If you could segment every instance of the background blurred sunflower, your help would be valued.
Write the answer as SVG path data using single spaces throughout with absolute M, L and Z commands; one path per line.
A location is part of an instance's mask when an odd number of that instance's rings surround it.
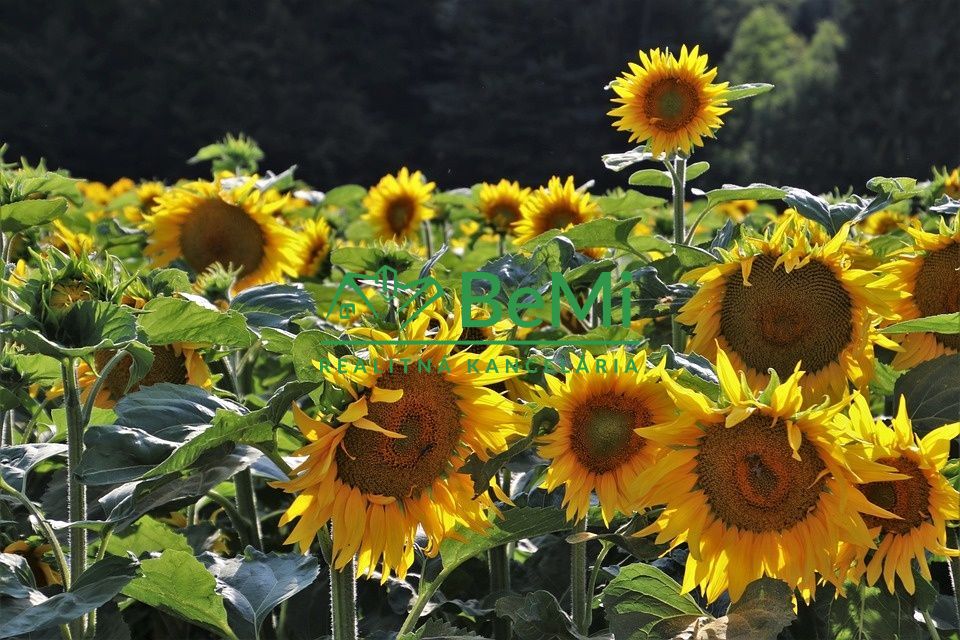
M 513 229 L 512 225 L 520 219 L 523 204 L 530 197 L 531 188 L 521 188 L 518 182 L 511 182 L 502 178 L 497 184 L 483 183 L 479 191 L 479 210 L 497 233 L 504 234 L 510 233 Z
M 905 320 L 960 311 L 960 224 L 955 216 L 951 227 L 941 218 L 937 233 L 924 231 L 918 224 L 906 229 L 914 241 L 913 247 L 894 261 L 884 265 L 880 268 L 894 278 L 894 286 L 909 295 L 900 300 L 897 309 L 898 315 Z M 897 336 L 902 350 L 894 357 L 893 366 L 902 369 L 911 368 L 922 362 L 942 355 L 960 353 L 960 334 L 920 333 L 909 333 Z
M 825 394 L 836 400 L 846 393 L 851 382 L 860 389 L 874 376 L 874 344 L 896 348 L 896 344 L 877 333 L 874 326 L 881 317 L 894 318 L 893 305 L 905 295 L 894 290 L 893 278 L 853 268 L 844 248 L 848 233 L 847 225 L 824 245 L 813 240 L 796 217 L 784 217 L 765 238 L 749 238 L 735 246 L 731 252 L 721 251 L 723 262 L 689 272 L 687 278 L 696 279 L 700 287 L 677 315 L 679 322 L 696 327 L 687 349 L 713 359 L 718 347 L 728 353 L 736 369 L 745 372 L 752 386 L 763 387 L 769 379 L 768 369 L 773 369 L 782 379 L 790 375 L 799 362 L 807 373 L 802 382 L 809 402 L 819 402 Z
M 671 52 L 653 48 L 649 53 L 639 52 L 640 64 L 629 63 L 629 71 L 612 81 L 610 86 L 617 95 L 612 101 L 621 104 L 607 114 L 619 118 L 613 125 L 620 131 L 630 131 L 630 141 L 649 142 L 652 155 L 671 154 L 677 151 L 689 155 L 695 146 L 703 146 L 703 137 L 714 137 L 714 132 L 722 125 L 721 116 L 729 111 L 724 98 L 728 83 L 712 84 L 718 72 L 716 68 L 707 70 L 708 55 L 700 55 L 698 45 L 689 50 L 683 46 L 678 60 Z
M 152 258 L 153 266 L 162 267 L 181 257 L 197 274 L 215 263 L 240 269 L 234 292 L 263 283 L 278 282 L 298 274 L 302 243 L 298 236 L 275 219 L 273 214 L 282 207 L 283 200 L 267 203 L 262 192 L 257 189 L 253 177 L 240 185 L 227 189 L 218 177 L 214 182 L 196 181 L 169 190 L 157 198 L 154 213 L 144 222 L 149 237 L 145 255 Z
M 487 386 L 519 375 L 507 371 L 499 346 L 492 346 L 479 355 L 466 352 L 452 354 L 450 344 L 395 346 L 369 346 L 369 361 L 349 373 L 338 373 L 335 357 L 328 368 L 317 362 L 327 379 L 351 394 L 354 400 L 330 424 L 312 419 L 296 408 L 296 422 L 309 442 L 299 453 L 308 457 L 295 471 L 291 481 L 277 485 L 298 494 L 279 524 L 300 518 L 286 542 L 308 549 L 319 528 L 330 520 L 333 527 L 334 567 L 343 568 L 358 553 L 358 571 L 370 575 L 381 562 L 385 581 L 392 571 L 402 578 L 413 561 L 415 540 L 419 526 L 428 540 L 426 554 L 437 554 L 440 542 L 459 524 L 480 531 L 487 525 L 487 509 L 495 507 L 487 493 L 475 498 L 471 476 L 458 472 L 469 455 L 476 454 L 481 460 L 505 448 L 508 437 L 521 431 L 520 408 Z M 428 326 L 438 326 L 436 340 L 454 341 L 462 334 L 459 314 L 449 324 L 444 314 L 426 311 L 408 327 L 407 340 L 425 340 Z M 349 333 L 359 339 L 391 341 L 391 335 L 372 329 L 354 329 Z M 498 373 L 468 372 L 468 359 L 498 363 Z M 422 370 L 419 363 L 429 363 L 430 371 Z M 411 363 L 405 371 L 402 362 Z
M 775 380 L 758 396 L 740 379 L 723 351 L 717 353 L 717 371 L 725 401 L 720 406 L 698 392 L 683 387 L 664 374 L 663 380 L 679 409 L 697 421 L 693 426 L 650 427 L 638 433 L 675 449 L 657 462 L 656 481 L 651 500 L 667 505 L 657 521 L 637 535 L 657 534 L 657 543 L 688 544 L 690 549 L 683 580 L 684 593 L 699 585 L 708 601 L 714 601 L 727 589 L 732 601 L 739 599 L 748 584 L 766 575 L 782 580 L 810 599 L 817 583 L 815 572 L 837 584 L 834 569 L 839 542 L 846 541 L 869 547 L 873 543 L 861 514 L 891 515 L 870 503 L 854 486 L 854 481 L 879 481 L 894 478 L 882 466 L 846 452 L 838 441 L 832 419 L 845 405 L 824 405 L 802 411 L 801 370 L 791 375 L 782 384 Z
M 848 417 L 839 415 L 837 420 L 858 443 L 866 443 L 865 449 L 870 459 L 894 469 L 904 477 L 898 480 L 871 482 L 860 488 L 870 502 L 896 515 L 896 519 L 867 515 L 864 519 L 872 535 L 879 536 L 879 543 L 867 562 L 868 549 L 852 544 L 843 544 L 838 563 L 841 569 L 853 565 L 849 578 L 858 581 L 865 573 L 869 584 L 874 584 L 882 574 L 889 592 L 894 593 L 895 576 L 899 577 L 907 592 L 913 594 L 915 590 L 913 560 L 917 561 L 919 572 L 927 580 L 931 579 L 926 553 L 951 556 L 960 555 L 960 550 L 947 547 L 946 521 L 957 519 L 960 508 L 960 493 L 949 484 L 941 472 L 949 457 L 950 440 L 960 436 L 960 422 L 944 425 L 931 431 L 921 440 L 915 436 L 903 396 L 897 413 L 889 427 L 881 421 L 874 422 L 866 398 L 857 395 Z
M 580 520 L 587 515 L 592 491 L 597 494 L 605 523 L 609 524 L 615 512 L 630 514 L 639 507 L 640 492 L 648 483 L 643 477 L 661 453 L 660 446 L 637 435 L 645 428 L 669 423 L 675 419 L 675 406 L 660 381 L 661 370 L 648 370 L 645 351 L 631 356 L 622 348 L 615 352 L 594 357 L 588 352 L 581 358 L 574 357 L 573 368 L 563 383 L 551 375 L 546 376 L 547 390 L 538 393 L 535 401 L 541 405 L 553 407 L 559 413 L 559 420 L 553 431 L 541 438 L 538 452 L 550 461 L 544 485 L 549 492 L 563 485 L 565 490 L 563 501 L 568 520 Z M 575 371 L 580 364 L 586 367 L 586 374 Z
M 558 176 L 552 176 L 546 187 L 539 187 L 523 204 L 521 210 L 521 218 L 514 223 L 514 231 L 520 243 L 526 242 L 551 229 L 563 229 L 595 219 L 601 215 L 599 207 L 585 190 L 576 189 L 573 176 L 569 176 L 563 183 Z
M 381 239 L 401 239 L 415 238 L 420 229 L 421 223 L 434 218 L 435 211 L 427 205 L 437 184 L 426 180 L 420 171 L 411 173 L 403 166 L 396 176 L 392 175 L 384 176 L 368 193 L 361 202 L 366 211 L 362 219 L 372 226 L 377 237 Z
M 331 239 L 331 229 L 325 218 L 307 219 L 299 231 L 303 241 L 302 255 L 300 261 L 300 276 L 315 277 L 322 273 L 332 248 Z

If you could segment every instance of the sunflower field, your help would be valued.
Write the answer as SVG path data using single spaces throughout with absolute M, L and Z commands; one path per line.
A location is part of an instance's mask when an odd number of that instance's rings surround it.
M 561 175 L 538 187 L 509 180 L 447 190 L 406 166 L 371 186 L 349 184 L 318 190 L 289 169 L 263 170 L 264 154 L 252 138 L 231 135 L 201 149 L 187 162 L 211 167 L 209 177 L 168 184 L 122 178 L 108 185 L 0 154 L 0 411 L 0 639 L 126 640 L 227 638 L 233 640 L 393 639 L 650 640 L 960 639 L 960 215 L 960 170 L 936 167 L 925 177 L 874 177 L 858 192 L 811 193 L 803 188 L 744 182 L 704 191 L 696 186 L 711 166 L 692 157 L 701 146 L 723 143 L 723 119 L 741 101 L 775 89 L 767 83 L 728 85 L 698 47 L 641 52 L 610 85 L 612 125 L 636 148 L 597 160 L 622 177 L 623 187 L 595 194 L 592 182 Z

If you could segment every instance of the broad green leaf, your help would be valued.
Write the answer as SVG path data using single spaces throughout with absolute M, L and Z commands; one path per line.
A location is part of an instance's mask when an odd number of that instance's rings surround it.
M 670 244 L 664 239 L 657 237 L 633 235 L 635 226 L 643 221 L 642 217 L 620 219 L 605 217 L 574 226 L 562 231 L 557 230 L 543 234 L 524 246 L 524 249 L 540 247 L 561 236 L 571 241 L 577 249 L 592 248 L 613 248 L 636 254 L 646 251 L 655 250 L 666 252 L 670 250 Z
M 447 622 L 436 618 L 431 618 L 414 632 L 402 634 L 396 640 L 488 640 L 462 628 L 454 626 Z
M 746 186 L 740 186 L 727 184 L 720 188 L 708 191 L 706 195 L 708 206 L 713 206 L 720 203 L 737 200 L 777 200 L 783 198 L 787 192 L 782 189 L 761 183 L 753 183 Z
M 905 200 L 921 193 L 923 189 L 917 188 L 917 181 L 915 178 L 901 177 L 895 178 L 879 177 L 873 177 L 866 184 L 867 188 L 874 193 L 890 195 L 894 202 Z
M 244 290 L 232 299 L 229 309 L 242 313 L 250 326 L 262 329 L 266 327 L 289 330 L 291 320 L 298 315 L 314 311 L 316 307 L 314 300 L 301 284 L 268 284 Z
M 620 572 L 603 590 L 602 601 L 610 628 L 617 640 L 668 640 L 678 634 L 699 618 L 707 615 L 696 603 L 690 595 L 680 595 L 680 586 L 663 572 L 647 564 L 635 563 L 622 568 Z
M 730 86 L 721 97 L 728 102 L 740 100 L 757 96 L 768 92 L 774 89 L 774 85 L 766 83 L 747 83 L 743 84 Z
M 942 356 L 922 363 L 898 378 L 894 386 L 894 396 L 898 403 L 901 395 L 905 398 L 907 412 L 911 419 L 914 430 L 921 437 L 937 427 L 956 421 L 960 413 L 960 354 Z
M 705 174 L 710 168 L 710 163 L 703 161 L 693 163 L 687 166 L 685 175 L 687 183 Z
M 260 330 L 260 339 L 264 349 L 269 352 L 284 355 L 290 355 L 293 350 L 294 340 L 296 335 L 283 330 L 267 327 Z
M 507 596 L 497 600 L 495 609 L 498 616 L 510 618 L 513 622 L 513 632 L 519 640 L 587 640 L 587 636 L 580 634 L 570 616 L 565 612 L 551 593 L 541 590 L 521 596 Z
M 104 485 L 119 484 L 138 479 L 169 457 L 177 448 L 177 442 L 161 438 L 140 429 L 115 425 L 107 426 L 92 426 L 86 429 L 83 437 L 85 448 L 81 460 L 74 473 L 81 482 L 88 485 Z
M 174 550 L 186 552 L 193 552 L 186 538 L 172 529 L 167 525 L 149 516 L 145 516 L 132 525 L 124 533 L 112 535 L 107 542 L 106 552 L 118 556 L 125 556 L 129 552 L 139 557 L 145 553 L 152 552 L 162 553 L 167 550 Z
M 199 558 L 220 584 L 218 591 L 225 599 L 232 628 L 241 640 L 253 639 L 259 640 L 262 624 L 276 606 L 312 584 L 319 574 L 317 557 L 294 553 L 281 554 L 273 553 L 265 554 L 248 546 L 242 556 L 226 559 L 210 553 L 204 554 Z
M 8 553 L 0 553 L 0 597 L 23 598 L 29 598 L 36 590 L 36 585 L 34 575 L 26 557 L 18 554 Z
M 0 448 L 0 471 L 4 480 L 22 492 L 25 487 L 25 479 L 28 472 L 39 463 L 51 457 L 61 455 L 65 456 L 67 452 L 66 444 L 44 443 L 33 443 L 22 445 L 16 445 Z
M 6 620 L 0 628 L 0 638 L 8 638 L 67 623 L 101 606 L 114 597 L 137 576 L 139 563 L 131 558 L 111 556 L 93 564 L 84 571 L 74 583 L 69 591 L 47 598 L 38 591 L 30 597 L 31 606 Z
M 236 311 L 222 312 L 213 307 L 205 307 L 191 300 L 165 297 L 167 298 L 155 298 L 147 303 L 138 319 L 138 324 L 145 336 L 148 344 L 157 345 L 185 342 L 240 348 L 249 347 L 253 342 L 253 336 L 242 314 Z
M 367 193 L 367 189 L 362 186 L 354 184 L 348 184 L 336 187 L 326 192 L 322 204 L 326 206 L 344 207 L 354 205 L 358 205 Z
M 854 195 L 847 201 L 831 204 L 822 198 L 802 189 L 790 187 L 785 187 L 786 194 L 783 198 L 788 205 L 796 209 L 799 214 L 822 225 L 832 235 L 837 234 L 844 224 L 850 222 L 857 222 L 889 206 L 893 201 L 889 194 L 880 194 L 868 202 L 858 196 Z
M 827 627 L 832 640 L 925 640 L 929 638 L 926 630 L 914 618 L 914 604 L 910 596 L 888 593 L 885 586 L 867 586 L 863 583 L 855 584 L 847 582 L 844 597 L 828 600 L 826 610 Z
M 597 196 L 595 200 L 604 215 L 619 218 L 633 218 L 654 207 L 661 206 L 666 202 L 663 198 L 646 195 L 637 190 L 628 190 L 618 194 L 602 196 Z
M 180 446 L 168 458 L 144 475 L 144 479 L 154 478 L 184 470 L 200 458 L 203 453 L 211 449 L 228 444 L 258 444 L 271 441 L 273 437 L 273 431 L 290 407 L 291 403 L 315 389 L 317 384 L 309 382 L 291 382 L 279 388 L 264 407 L 255 411 L 243 414 L 228 410 L 219 410 L 213 420 L 213 424 Z
M 237 638 L 228 625 L 224 600 L 216 591 L 217 581 L 191 553 L 178 550 L 166 550 L 159 558 L 144 560 L 141 566 L 143 575 L 127 584 L 123 590 L 123 594 L 169 614 L 188 621 L 232 640 Z
M 899 334 L 923 332 L 946 334 L 960 334 L 960 312 L 954 312 L 909 320 L 897 323 L 880 330 L 883 334 Z
M 36 199 L 25 200 L 11 203 L 0 206 L 0 231 L 7 233 L 16 233 L 35 226 L 47 223 L 61 216 L 67 210 L 67 201 L 60 198 L 50 200 Z
M 789 586 L 780 581 L 768 578 L 763 578 L 748 585 L 741 598 L 729 607 L 726 615 L 698 626 L 696 638 L 709 638 L 717 640 L 737 640 L 741 638 L 749 638 L 753 640 L 776 640 L 779 635 L 797 617 L 793 610 L 792 599 L 793 593 Z
M 114 422 L 118 425 L 137 428 L 168 440 L 183 441 L 196 430 L 190 427 L 211 424 L 218 410 L 234 411 L 239 412 L 244 410 L 242 406 L 234 402 L 217 397 L 202 389 L 191 385 L 183 385 L 168 383 L 158 383 L 126 395 L 119 400 L 114 409 L 116 416 Z
M 295 337 L 292 344 L 292 354 L 294 369 L 299 380 L 320 383 L 325 379 L 319 368 L 313 365 L 313 361 L 326 362 L 329 353 L 333 353 L 334 346 L 329 344 L 337 339 L 333 336 L 321 330 L 309 330 L 302 332 Z
M 628 183 L 635 186 L 645 186 L 671 188 L 672 184 L 672 179 L 669 173 L 665 170 L 651 169 L 642 169 L 632 173 L 628 180 Z

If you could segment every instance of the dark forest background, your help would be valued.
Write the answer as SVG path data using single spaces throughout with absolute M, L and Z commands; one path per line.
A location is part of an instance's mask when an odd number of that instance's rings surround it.
M 49 165 L 108 182 L 120 176 L 172 179 L 205 171 L 183 164 L 199 147 L 229 132 L 245 132 L 258 140 L 268 156 L 264 168 L 279 170 L 298 163 L 298 175 L 323 189 L 342 183 L 370 184 L 403 164 L 423 170 L 445 189 L 508 176 L 536 186 L 554 173 L 598 180 L 598 188 L 623 184 L 626 178 L 604 170 L 599 155 L 629 149 L 625 135 L 610 128 L 610 93 L 603 88 L 643 48 L 699 43 L 720 68 L 720 80 L 774 82 L 777 90 L 753 101 L 739 103 L 715 142 L 697 156 L 714 164 L 702 186 L 760 181 L 826 191 L 835 185 L 860 187 L 872 175 L 928 175 L 931 165 L 956 165 L 960 158 L 960 2 L 953 0 L 506 0 L 235 2 L 190 0 L 2 0 L 0 19 L 0 140 L 11 144 L 10 156 L 47 157 Z

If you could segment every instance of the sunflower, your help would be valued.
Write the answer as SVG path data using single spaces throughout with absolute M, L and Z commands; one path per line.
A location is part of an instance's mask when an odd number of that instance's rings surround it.
M 837 584 L 834 568 L 840 541 L 868 547 L 873 544 L 862 514 L 887 517 L 892 514 L 870 503 L 854 484 L 899 478 L 882 465 L 851 454 L 839 443 L 833 419 L 845 406 L 824 404 L 803 410 L 805 403 L 801 392 L 803 372 L 798 369 L 781 383 L 775 377 L 758 396 L 736 372 L 725 353 L 717 351 L 717 371 L 724 400 L 718 404 L 698 392 L 683 387 L 666 374 L 661 379 L 682 414 L 689 414 L 694 426 L 655 426 L 637 431 L 642 436 L 671 448 L 650 472 L 655 481 L 650 500 L 667 505 L 658 520 L 636 535 L 657 534 L 656 543 L 688 544 L 690 552 L 681 589 L 686 593 L 699 586 L 710 603 L 728 589 L 732 602 L 738 600 L 749 583 L 766 575 L 800 590 L 806 600 L 813 596 L 818 573 Z
M 546 187 L 541 187 L 524 202 L 521 209 L 521 218 L 512 224 L 519 243 L 524 243 L 552 229 L 563 229 L 592 220 L 600 216 L 599 206 L 591 200 L 590 193 L 575 189 L 574 178 L 570 175 L 563 183 L 558 176 L 552 176 Z
M 905 320 L 960 311 L 960 224 L 955 216 L 951 227 L 941 219 L 937 233 L 925 232 L 917 223 L 906 229 L 914 241 L 913 247 L 894 261 L 883 265 L 881 269 L 895 278 L 896 286 L 907 294 L 897 307 L 898 315 Z M 901 350 L 895 357 L 892 364 L 899 369 L 911 368 L 922 362 L 943 355 L 960 353 L 960 334 L 920 333 L 910 333 L 899 335 Z
M 358 553 L 358 571 L 370 576 L 379 564 L 385 581 L 392 572 L 403 578 L 412 562 L 419 527 L 427 541 L 425 553 L 435 556 L 442 540 L 452 535 L 458 525 L 482 532 L 488 522 L 487 510 L 495 510 L 492 498 L 485 493 L 476 498 L 471 477 L 460 469 L 472 453 L 484 460 L 505 448 L 509 437 L 523 430 L 520 408 L 487 386 L 519 375 L 509 370 L 498 346 L 492 346 L 479 355 L 466 352 L 451 354 L 451 345 L 440 342 L 426 346 L 389 344 L 368 347 L 369 360 L 347 365 L 331 356 L 329 362 L 315 362 L 327 380 L 350 393 L 354 401 L 330 421 L 315 420 L 294 406 L 295 421 L 309 442 L 298 454 L 308 457 L 281 487 L 297 496 L 280 521 L 281 526 L 300 518 L 285 543 L 296 543 L 306 553 L 321 526 L 331 521 L 333 532 L 333 563 L 337 569 L 344 567 Z M 410 323 L 403 338 L 423 342 L 428 336 L 444 342 L 458 339 L 462 330 L 459 310 L 449 324 L 445 315 L 427 310 Z M 361 340 L 390 341 L 392 336 L 377 330 L 361 328 L 348 333 Z M 504 501 L 505 497 L 492 482 L 490 489 Z M 427 334 L 428 325 L 439 327 L 435 334 Z M 470 359 L 480 368 L 471 370 Z
M 85 200 L 92 204 L 102 206 L 110 202 L 114 197 L 109 188 L 104 183 L 95 181 L 82 181 L 77 183 L 77 189 L 83 196 Z
M 943 176 L 943 184 L 942 189 L 944 194 L 952 198 L 956 199 L 960 198 L 960 168 L 955 168 L 950 173 Z
M 94 241 L 93 237 L 86 233 L 72 231 L 60 220 L 53 220 L 52 224 L 54 233 L 48 240 L 49 244 L 66 253 L 71 253 L 78 256 L 90 253 L 93 249 Z
M 320 273 L 325 265 L 332 248 L 331 241 L 331 229 L 327 221 L 322 218 L 306 220 L 299 232 L 304 240 L 302 256 L 300 262 L 300 276 L 315 277 Z
M 53 585 L 63 585 L 62 577 L 44 558 L 46 554 L 52 552 L 52 546 L 48 544 L 34 544 L 25 540 L 17 540 L 5 547 L 2 553 L 19 555 L 25 558 L 33 574 L 37 587 L 41 588 Z
M 757 200 L 743 199 L 741 200 L 734 200 L 721 203 L 716 207 L 717 211 L 727 218 L 736 223 L 740 223 L 753 211 L 759 206 Z
M 607 114 L 619 118 L 614 124 L 618 131 L 630 131 L 630 141 L 649 142 L 653 156 L 680 151 L 688 156 L 695 146 L 703 146 L 702 137 L 714 137 L 714 132 L 723 125 L 720 116 L 730 111 L 724 98 L 729 83 L 713 84 L 717 72 L 716 67 L 707 71 L 708 57 L 699 53 L 699 46 L 690 50 L 683 46 L 678 60 L 672 53 L 654 49 L 647 54 L 639 51 L 640 65 L 629 63 L 630 70 L 614 80 L 610 86 L 617 95 L 612 101 L 621 104 Z
M 427 182 L 420 170 L 411 174 L 405 166 L 395 175 L 386 175 L 373 187 L 363 199 L 362 204 L 366 211 L 362 218 L 373 228 L 377 237 L 381 239 L 400 240 L 416 237 L 422 222 L 433 218 L 436 212 L 427 205 L 436 186 L 434 182 Z
M 147 181 L 136 185 L 135 190 L 139 203 L 137 206 L 127 206 L 123 208 L 123 214 L 129 222 L 137 224 L 142 222 L 145 216 L 150 214 L 158 198 L 166 191 L 166 187 L 162 182 L 156 181 Z
M 513 224 L 521 218 L 521 213 L 524 202 L 530 197 L 531 188 L 521 188 L 518 182 L 511 182 L 502 178 L 497 184 L 482 183 L 479 193 L 479 208 L 489 224 L 500 234 L 506 234 L 511 232 Z
M 164 382 L 178 384 L 188 384 L 203 388 L 209 388 L 212 384 L 211 372 L 195 345 L 184 343 L 175 343 L 168 345 L 156 345 L 150 347 L 154 355 L 154 359 L 150 369 L 145 376 L 128 390 L 131 361 L 130 355 L 125 357 L 109 372 L 94 401 L 95 407 L 108 409 L 113 407 L 120 398 L 141 388 Z M 79 363 L 77 371 L 78 380 L 84 403 L 98 377 L 98 372 L 112 359 L 116 352 L 112 350 L 103 350 L 95 353 L 93 367 L 84 362 Z
M 858 224 L 859 228 L 866 234 L 874 236 L 881 236 L 896 230 L 902 225 L 909 221 L 909 216 L 903 213 L 890 209 L 884 209 L 867 217 Z
M 927 581 L 931 579 L 925 552 L 950 556 L 960 555 L 960 551 L 946 547 L 946 522 L 960 519 L 960 495 L 940 473 L 948 459 L 950 440 L 960 436 L 960 422 L 944 425 L 930 432 L 922 439 L 915 437 L 902 395 L 897 413 L 889 427 L 881 421 L 874 422 L 867 401 L 861 396 L 856 396 L 848 417 L 839 415 L 836 421 L 862 444 L 870 459 L 894 469 L 904 477 L 900 480 L 871 482 L 861 488 L 869 501 L 896 515 L 896 519 L 865 515 L 865 521 L 872 535 L 879 538 L 879 544 L 867 562 L 867 548 L 849 544 L 842 545 L 839 561 L 840 568 L 852 566 L 849 578 L 857 582 L 866 573 L 868 584 L 873 585 L 882 573 L 888 590 L 893 594 L 896 575 L 910 594 L 916 591 L 912 563 L 915 558 L 920 572 Z
M 825 395 L 837 400 L 848 391 L 849 382 L 862 389 L 874 376 L 874 344 L 896 349 L 896 345 L 875 330 L 879 317 L 893 318 L 892 306 L 905 295 L 894 290 L 894 278 L 852 268 L 845 248 L 850 225 L 846 225 L 832 238 L 822 244 L 808 232 L 809 225 L 793 216 L 782 219 L 764 238 L 749 238 L 729 251 L 721 251 L 723 262 L 689 272 L 688 277 L 697 279 L 700 288 L 678 313 L 679 322 L 696 327 L 688 349 L 712 359 L 718 346 L 728 353 L 737 370 L 744 371 L 753 387 L 763 387 L 770 378 L 769 369 L 785 379 L 801 361 L 807 373 L 803 381 L 808 401 L 817 402 Z
M 645 351 L 628 355 L 622 347 L 618 351 L 594 357 L 588 351 L 582 358 L 574 357 L 572 369 L 563 383 L 551 375 L 546 376 L 547 390 L 537 395 L 536 403 L 557 409 L 559 420 L 555 429 L 540 440 L 539 454 L 550 460 L 545 481 L 546 490 L 552 491 L 563 484 L 565 491 L 563 502 L 568 520 L 580 520 L 588 514 L 591 492 L 598 496 L 604 522 L 609 524 L 615 512 L 631 514 L 639 503 L 638 487 L 649 485 L 642 478 L 661 454 L 662 447 L 637 435 L 648 427 L 668 424 L 675 420 L 675 406 L 660 381 L 662 369 L 647 369 Z
M 273 212 L 282 205 L 282 201 L 266 205 L 253 177 L 233 189 L 224 188 L 219 177 L 214 182 L 196 181 L 170 190 L 157 198 L 154 213 L 144 223 L 148 233 L 148 244 L 144 254 L 152 258 L 154 267 L 163 267 L 180 257 L 196 272 L 200 273 L 216 262 L 241 270 L 234 290 L 238 291 L 260 284 L 282 281 L 285 276 L 295 277 L 298 273 L 302 242 L 299 237 L 274 219 Z

